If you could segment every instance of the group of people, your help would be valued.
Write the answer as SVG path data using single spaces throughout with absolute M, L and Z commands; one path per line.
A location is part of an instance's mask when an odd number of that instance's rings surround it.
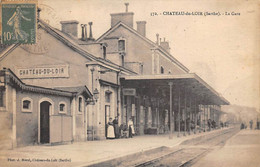
M 214 129 L 217 127 L 216 124 L 216 122 L 214 120 L 208 119 L 208 123 L 207 121 L 209 130 Z
M 110 117 L 107 125 L 107 139 L 113 139 L 117 138 L 116 139 L 124 137 L 128 137 L 132 138 L 135 133 L 134 126 L 134 122 L 133 124 L 132 118 L 129 118 L 129 120 L 126 127 L 122 124 L 123 125 L 118 126 L 118 116 L 116 116 L 114 120 L 111 118 Z

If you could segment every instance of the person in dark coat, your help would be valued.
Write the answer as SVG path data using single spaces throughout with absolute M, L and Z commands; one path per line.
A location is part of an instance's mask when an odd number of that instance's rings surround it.
M 208 119 L 208 123 L 207 121 L 208 125 L 209 131 L 211 131 L 211 127 L 212 123 L 211 125 L 211 119 Z
M 119 138 L 119 130 L 118 121 L 118 117 L 117 115 L 113 121 L 113 124 L 114 128 L 115 138 Z

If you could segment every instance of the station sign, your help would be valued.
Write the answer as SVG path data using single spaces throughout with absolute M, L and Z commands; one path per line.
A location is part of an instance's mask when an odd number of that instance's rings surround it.
M 136 96 L 136 89 L 132 88 L 123 88 L 123 95 L 126 96 Z
M 27 79 L 44 78 L 60 78 L 69 77 L 69 66 L 67 65 L 49 65 L 47 66 L 34 67 L 24 68 L 18 68 L 17 71 L 17 76 L 22 79 Z

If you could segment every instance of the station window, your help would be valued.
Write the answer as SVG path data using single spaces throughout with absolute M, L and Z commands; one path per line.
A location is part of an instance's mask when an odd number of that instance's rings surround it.
M 23 98 L 22 101 L 22 112 L 32 112 L 32 99 L 31 99 L 27 97 L 25 98 Z
M 103 56 L 104 59 L 106 59 L 106 46 L 102 46 Z
M 67 108 L 65 102 L 60 102 L 59 105 L 59 113 L 66 113 L 67 112 Z
M 161 65 L 161 74 L 164 74 L 164 69 Z
M 108 91 L 106 92 L 105 93 L 105 101 L 106 103 L 110 103 L 111 99 L 111 93 L 113 92 Z
M 80 114 L 83 110 L 83 99 L 84 98 L 80 97 L 78 99 L 78 112 L 80 112 Z
M 0 107 L 4 107 L 4 90 L 0 90 Z
M 120 39 L 119 41 L 118 39 L 118 51 L 121 52 L 125 52 L 125 40 L 124 39 Z
M 30 105 L 31 107 L 31 102 L 29 100 L 25 100 L 24 102 L 23 100 L 23 109 L 27 109 L 27 110 L 31 108 Z

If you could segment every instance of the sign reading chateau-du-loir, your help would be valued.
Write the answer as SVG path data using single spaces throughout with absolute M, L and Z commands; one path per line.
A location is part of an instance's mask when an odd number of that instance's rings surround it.
M 36 67 L 24 68 L 19 68 L 17 69 L 17 73 L 19 78 L 54 78 L 69 77 L 69 69 L 68 65 L 53 65 L 51 66 Z

